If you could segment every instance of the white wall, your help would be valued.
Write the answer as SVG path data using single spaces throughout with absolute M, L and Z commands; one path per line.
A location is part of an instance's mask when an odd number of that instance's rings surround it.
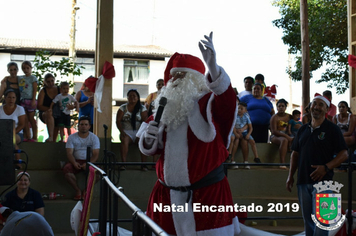
M 113 62 L 114 67 L 116 76 L 113 78 L 112 85 L 112 95 L 113 99 L 126 99 L 126 95 L 123 94 L 123 79 L 124 59 L 114 59 Z M 156 91 L 156 82 L 159 78 L 163 78 L 164 72 L 166 65 L 166 61 L 158 60 L 150 60 L 149 89 L 149 93 Z M 0 75 L 0 79 L 8 75 L 7 69 L 7 65 L 11 60 L 11 53 L 0 53 L 0 68 L 1 73 Z M 119 132 L 116 127 L 116 115 L 118 107 L 113 106 L 112 117 L 112 132 L 111 136 L 113 142 L 120 142 L 119 137 Z M 46 126 L 38 118 L 38 124 L 39 132 L 38 136 L 43 136 L 44 141 L 48 136 Z M 57 75 L 56 80 L 63 81 L 68 80 L 67 76 L 62 78 Z M 60 60 L 63 56 L 52 56 L 51 59 L 54 60 Z M 83 78 L 76 77 L 73 79 L 77 82 L 83 82 Z M 23 74 L 20 68 L 19 75 Z
M 113 62 L 114 67 L 116 76 L 113 78 L 112 85 L 112 95 L 113 99 L 122 99 L 127 97 L 123 93 L 123 81 L 124 59 L 114 59 Z M 156 91 L 156 82 L 159 78 L 163 78 L 164 70 L 166 65 L 166 61 L 158 60 L 150 60 L 149 90 L 149 93 Z M 0 75 L 0 79 L 8 75 L 7 69 L 7 65 L 11 60 L 11 53 L 0 53 L 0 68 L 1 73 Z M 74 79 L 75 82 L 83 82 L 87 76 L 84 70 L 83 74 L 86 75 L 80 77 L 76 76 Z M 61 77 L 57 74 L 56 80 L 60 81 L 64 81 L 68 80 L 68 77 Z M 52 56 L 51 59 L 55 61 L 61 60 L 62 56 Z M 21 66 L 19 63 L 19 75 L 22 75 L 24 73 L 21 70 Z
M 166 65 L 166 61 L 151 60 L 150 63 L 150 67 L 149 86 L 149 93 L 151 93 L 157 91 L 156 87 L 156 83 L 158 79 L 164 79 L 164 72 Z
M 113 78 L 112 85 L 112 98 L 114 99 L 118 99 L 126 97 L 127 96 L 123 96 L 123 77 L 124 71 L 123 73 L 124 64 L 124 60 L 122 59 L 115 59 L 114 58 L 113 63 L 115 70 L 115 77 Z
M 4 77 L 9 75 L 9 73 L 7 71 L 7 65 L 10 61 L 10 53 L 0 53 L 0 66 L 1 70 L 0 68 L 1 73 L 0 75 L 0 79 L 4 78 Z

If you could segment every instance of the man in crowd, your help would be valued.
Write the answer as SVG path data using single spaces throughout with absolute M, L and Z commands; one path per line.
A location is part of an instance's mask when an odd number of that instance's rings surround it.
M 239 99 L 240 98 L 246 95 L 251 94 L 252 94 L 252 88 L 254 84 L 254 79 L 250 76 L 248 76 L 244 78 L 244 83 L 245 91 L 240 92 L 238 95 Z
M 323 92 L 323 96 L 327 98 L 330 102 L 330 106 L 327 113 L 327 117 L 331 122 L 332 120 L 332 118 L 336 115 L 337 111 L 336 105 L 332 104 L 332 92 L 330 90 L 326 90 L 324 91 Z
M 90 147 L 90 162 L 95 163 L 99 156 L 100 143 L 99 139 L 96 135 L 89 131 L 90 127 L 90 117 L 84 116 L 79 118 L 78 125 L 78 132 L 73 134 L 69 136 L 66 145 L 66 150 L 68 161 L 63 169 L 66 179 L 75 190 L 75 195 L 74 200 L 80 200 L 84 198 L 84 193 L 78 186 L 75 174 L 86 170 L 87 147 Z
M 0 209 L 0 213 L 4 221 L 6 222 L 4 226 L 1 231 L 0 236 L 35 236 L 33 235 L 40 236 L 54 236 L 52 229 L 48 223 L 43 216 L 36 212 L 22 212 L 14 211 L 10 208 L 1 206 Z
M 175 53 L 170 59 L 167 65 L 164 78 L 165 86 L 156 100 L 158 104 L 162 97 L 167 98 L 167 104 L 164 109 L 159 126 L 153 119 L 158 113 L 154 113 L 141 127 L 137 135 L 140 139 L 139 148 L 145 155 L 162 154 L 156 165 L 156 171 L 159 178 L 155 185 L 150 197 L 147 211 L 147 215 L 162 227 L 168 234 L 185 235 L 199 235 L 203 232 L 207 235 L 233 235 L 240 232 L 238 220 L 235 212 L 193 212 L 192 205 L 198 203 L 206 205 L 233 205 L 229 184 L 224 174 L 222 165 L 228 156 L 227 148 L 229 144 L 229 135 L 234 124 L 236 104 L 236 95 L 231 86 L 230 80 L 224 69 L 216 64 L 216 57 L 211 34 L 200 42 L 199 46 L 209 70 L 204 82 L 205 67 L 200 59 L 192 55 Z M 160 203 L 164 205 L 187 206 L 182 212 L 163 212 L 154 208 Z
M 325 180 L 332 180 L 333 176 L 333 168 L 338 166 L 347 159 L 347 146 L 339 127 L 325 118 L 330 102 L 327 98 L 319 95 L 314 98 L 311 105 L 312 121 L 302 126 L 294 139 L 292 146 L 293 151 L 291 155 L 289 175 L 286 184 L 287 190 L 291 192 L 294 182 L 294 174 L 298 168 L 298 177 L 297 181 L 298 197 L 302 211 L 306 236 L 318 235 L 319 236 L 328 235 L 328 231 L 323 230 L 317 227 L 311 218 L 311 214 L 315 214 L 315 195 L 317 191 L 313 186 L 317 182 Z M 337 156 L 334 158 L 334 153 Z

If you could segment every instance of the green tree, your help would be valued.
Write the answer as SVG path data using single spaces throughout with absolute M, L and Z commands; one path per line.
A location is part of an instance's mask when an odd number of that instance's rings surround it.
M 335 87 L 338 94 L 342 94 L 349 87 L 348 74 L 348 65 L 347 58 L 348 54 L 347 27 L 347 0 L 308 0 L 308 19 L 309 29 L 310 51 L 310 70 L 312 78 L 312 72 L 324 66 L 327 68 L 320 78 L 315 79 L 317 83 L 326 82 L 329 88 Z M 287 73 L 291 76 L 293 80 L 300 81 L 302 74 L 300 18 L 300 0 L 274 0 L 272 4 L 280 9 L 281 18 L 273 21 L 274 26 L 283 29 L 283 42 L 289 46 L 289 53 L 296 55 L 296 61 L 295 68 L 287 69 Z
M 67 77 L 71 74 L 75 76 L 79 76 L 82 74 L 82 70 L 86 68 L 82 67 L 84 66 L 80 66 L 75 63 L 69 58 L 64 57 L 58 61 L 51 61 L 50 57 L 53 55 L 48 51 L 37 51 L 34 61 L 33 66 L 32 74 L 36 76 L 38 80 L 38 92 L 43 86 L 44 75 L 48 73 L 52 73 L 55 77 L 60 76 L 60 78 Z M 73 81 L 68 81 L 70 88 L 75 87 Z M 57 79 L 57 85 L 59 82 Z

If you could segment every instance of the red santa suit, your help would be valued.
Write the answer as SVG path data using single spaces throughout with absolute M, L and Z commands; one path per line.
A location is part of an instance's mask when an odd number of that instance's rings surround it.
M 160 126 L 159 138 L 162 148 L 145 149 L 144 144 L 144 133 L 149 121 L 153 120 L 152 116 L 142 125 L 137 135 L 141 137 L 139 143 L 140 149 L 145 155 L 161 154 L 156 166 L 156 170 L 158 178 L 150 197 L 147 210 L 147 215 L 163 228 L 167 233 L 185 236 L 194 235 L 237 235 L 240 231 L 238 220 L 235 212 L 199 212 L 199 209 L 193 209 L 194 206 L 234 206 L 228 181 L 225 175 L 219 181 L 207 186 L 189 191 L 180 191 L 169 187 L 179 187 L 190 186 L 203 178 L 223 164 L 228 156 L 229 135 L 231 134 L 236 114 L 236 95 L 231 86 L 229 77 L 220 66 L 220 76 L 212 83 L 209 74 L 206 78 L 207 84 L 211 91 L 203 95 L 195 101 L 194 107 L 186 120 L 176 129 L 171 129 L 167 132 L 164 125 Z M 175 54 L 168 64 L 166 72 L 179 68 L 189 69 L 197 67 L 189 63 L 185 65 L 170 62 L 180 56 Z M 156 208 L 157 204 L 165 206 L 189 206 L 181 212 L 163 212 Z M 201 74 L 205 72 L 197 69 Z M 197 58 L 198 59 L 204 68 L 203 63 Z

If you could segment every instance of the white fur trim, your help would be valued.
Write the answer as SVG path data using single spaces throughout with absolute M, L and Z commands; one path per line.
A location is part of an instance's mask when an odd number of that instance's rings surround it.
M 326 97 L 322 96 L 316 96 L 313 98 L 313 102 L 315 99 L 320 99 L 326 103 L 327 107 L 330 107 L 330 102 Z
M 237 116 L 238 108 L 238 104 L 236 104 L 236 106 L 234 114 L 234 120 L 232 124 L 232 126 L 228 136 L 227 144 L 227 148 L 228 150 L 231 140 L 231 136 L 233 132 L 234 127 L 235 127 Z
M 165 129 L 165 125 L 162 123 L 159 124 L 158 137 L 158 147 L 159 149 L 163 149 L 164 147 L 163 138 L 163 134 Z
M 188 210 L 183 212 L 172 212 L 172 215 L 175 228 L 176 232 L 177 235 L 192 236 L 196 236 L 196 228 L 193 210 L 192 207 L 192 198 L 190 198 L 188 205 Z M 184 205 L 188 196 L 188 192 L 183 192 L 172 190 L 170 190 L 171 204 L 175 204 L 176 206 L 180 205 Z
M 188 119 L 189 126 L 193 132 L 196 137 L 200 140 L 204 142 L 211 142 L 215 139 L 216 133 L 215 127 L 212 121 L 211 105 L 213 100 L 214 100 L 214 94 L 212 93 L 209 99 L 207 108 L 206 112 L 207 116 L 207 121 L 209 122 L 206 122 L 202 115 L 200 111 L 198 102 L 194 102 L 194 107 Z
M 167 133 L 165 150 L 164 173 L 165 183 L 169 186 L 179 187 L 180 186 L 189 186 L 190 184 L 188 168 L 188 140 L 187 136 L 188 126 L 188 122 L 186 121 L 176 129 L 168 131 Z
M 157 139 L 154 142 L 151 148 L 149 149 L 147 149 L 145 148 L 143 143 L 145 139 L 144 137 L 146 130 L 148 126 L 148 123 L 144 122 L 141 125 L 139 130 L 136 135 L 139 139 L 138 145 L 141 152 L 145 155 L 150 156 L 155 154 L 157 150 L 157 147 L 159 143 L 159 139 L 161 139 L 162 135 L 159 134 Z
M 230 236 L 235 235 L 239 235 L 241 231 L 239 225 L 238 218 L 236 217 L 232 219 L 234 220 L 233 221 L 231 225 L 226 225 L 228 226 L 213 229 L 201 231 L 198 231 L 196 235 L 199 236 L 209 236 L 224 235 L 228 235 Z
M 140 127 L 137 133 L 136 132 L 136 137 L 141 138 L 142 135 L 146 129 L 148 125 L 148 123 L 144 122 L 143 122 Z
M 178 71 L 185 72 L 189 72 L 198 73 L 202 75 L 203 75 L 203 74 L 196 70 L 190 68 L 180 67 L 174 67 L 176 68 L 172 68 L 170 71 L 171 76 L 174 72 Z
M 157 148 L 158 140 L 156 139 L 150 149 L 147 149 L 145 148 L 143 143 L 144 139 L 144 135 L 143 133 L 139 140 L 138 145 L 140 150 L 144 155 L 151 156 L 155 154 L 157 150 Z
M 211 82 L 208 79 L 209 74 L 206 75 L 206 81 L 207 85 L 210 89 L 213 92 L 217 95 L 220 95 L 224 93 L 228 88 L 231 82 L 229 77 L 226 73 L 222 67 L 220 67 L 221 72 L 219 76 L 215 81 Z

